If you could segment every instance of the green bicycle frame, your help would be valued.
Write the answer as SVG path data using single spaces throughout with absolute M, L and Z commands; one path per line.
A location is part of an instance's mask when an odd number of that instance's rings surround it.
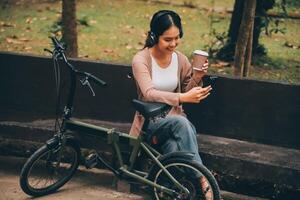
M 118 169 L 126 175 L 135 179 L 141 182 L 154 187 L 157 189 L 169 194 L 172 195 L 175 191 L 153 182 L 149 180 L 139 172 L 133 169 L 135 163 L 139 153 L 141 149 L 157 164 L 170 179 L 174 185 L 175 185 L 187 194 L 190 192 L 178 182 L 169 172 L 163 165 L 159 160 L 161 154 L 149 145 L 143 142 L 143 136 L 135 137 L 131 136 L 128 134 L 117 131 L 114 129 L 109 129 L 102 127 L 79 121 L 67 119 L 64 122 L 64 130 L 70 130 L 76 132 L 82 132 L 88 135 L 99 137 L 107 141 L 107 143 L 113 146 L 120 164 L 120 168 Z M 132 147 L 132 152 L 130 156 L 130 166 L 125 165 L 121 152 L 120 147 L 120 142 L 130 144 Z

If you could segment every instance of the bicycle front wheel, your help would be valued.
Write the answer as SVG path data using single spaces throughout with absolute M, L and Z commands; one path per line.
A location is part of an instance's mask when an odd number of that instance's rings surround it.
M 172 159 L 168 159 L 161 162 L 164 166 L 177 181 L 189 191 L 189 195 L 187 195 L 177 187 L 165 173 L 161 168 L 157 168 L 151 172 L 150 176 L 153 182 L 154 182 L 165 187 L 176 191 L 175 196 L 163 192 L 157 188 L 153 188 L 154 199 L 159 200 L 170 200 L 174 199 L 193 200 L 204 200 L 208 199 L 213 200 L 220 200 L 220 194 L 218 185 L 214 177 L 211 173 L 206 167 L 195 162 L 190 160 L 174 158 Z
M 40 196 L 45 195 L 51 193 L 55 191 L 64 185 L 74 174 L 79 165 L 80 153 L 80 148 L 71 141 L 67 140 L 64 145 L 60 145 L 54 148 L 50 148 L 46 145 L 43 146 L 36 151 L 27 161 L 23 167 L 21 171 L 20 178 L 20 185 L 23 191 L 27 194 L 33 196 Z

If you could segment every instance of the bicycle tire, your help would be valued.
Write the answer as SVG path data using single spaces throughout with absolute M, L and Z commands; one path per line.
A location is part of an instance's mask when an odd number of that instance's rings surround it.
M 155 188 L 153 188 L 153 199 L 160 200 L 178 199 L 191 200 L 205 200 L 205 196 L 200 184 L 200 178 L 204 177 L 207 181 L 211 194 L 211 200 L 221 200 L 219 187 L 216 180 L 210 171 L 204 166 L 194 161 L 181 158 L 171 158 L 161 161 L 161 162 L 176 179 L 179 183 L 183 185 L 189 190 L 190 194 L 188 197 L 179 197 L 179 195 L 176 197 L 172 197 L 159 191 Z M 170 180 L 165 174 L 158 166 L 154 166 L 149 173 L 149 179 L 154 182 L 174 190 L 178 190 Z M 197 176 L 193 175 L 190 175 L 194 173 L 194 172 L 198 174 Z
M 59 189 L 61 187 L 67 182 L 69 181 L 76 171 L 79 165 L 80 155 L 81 155 L 79 146 L 70 140 L 67 140 L 65 144 L 50 148 L 46 144 L 41 147 L 34 153 L 31 156 L 24 165 L 21 171 L 20 178 L 20 185 L 22 190 L 27 194 L 31 196 L 40 196 L 52 193 Z M 34 186 L 34 180 L 38 180 Z M 61 175 L 60 174 L 65 172 L 65 174 Z M 44 185 L 41 184 L 44 183 Z

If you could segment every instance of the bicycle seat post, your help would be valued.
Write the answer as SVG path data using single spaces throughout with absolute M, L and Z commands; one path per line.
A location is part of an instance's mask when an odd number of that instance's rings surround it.
M 146 138 L 147 140 L 147 132 L 148 126 L 150 122 L 150 119 L 149 118 L 145 118 L 145 120 L 143 124 L 142 128 L 140 132 L 140 135 L 143 139 L 142 140 Z

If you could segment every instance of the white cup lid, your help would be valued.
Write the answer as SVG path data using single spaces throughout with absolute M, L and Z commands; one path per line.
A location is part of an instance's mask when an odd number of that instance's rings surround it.
M 205 51 L 200 50 L 196 50 L 192 53 L 196 54 L 208 57 L 210 55 Z

